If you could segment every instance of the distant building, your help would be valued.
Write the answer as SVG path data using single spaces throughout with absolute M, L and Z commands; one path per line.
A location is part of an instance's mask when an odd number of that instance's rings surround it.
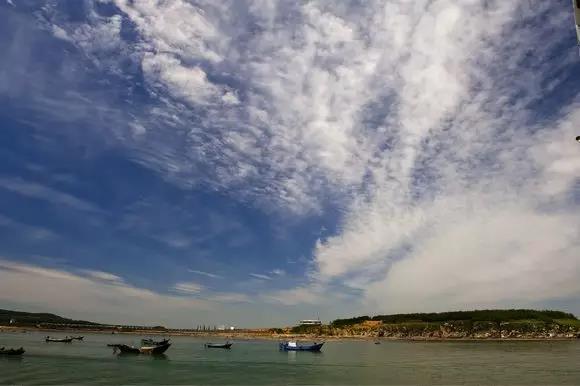
M 322 322 L 319 320 L 310 320 L 306 319 L 308 320 L 300 320 L 299 324 L 302 325 L 318 325 L 318 326 L 322 325 Z

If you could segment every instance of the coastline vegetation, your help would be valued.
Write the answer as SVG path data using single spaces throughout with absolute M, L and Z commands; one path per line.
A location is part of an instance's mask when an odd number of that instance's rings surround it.
M 518 309 L 495 309 L 490 310 L 456 311 L 436 313 L 417 313 L 369 316 L 362 316 L 345 319 L 336 319 L 330 324 L 334 327 L 343 327 L 362 323 L 368 321 L 380 321 L 386 324 L 394 324 L 420 322 L 431 323 L 437 323 L 453 321 L 469 321 L 473 322 L 482 321 L 499 323 L 517 321 L 541 321 L 545 323 L 557 323 L 558 320 L 563 321 L 579 321 L 573 314 L 560 311 L 546 310 Z

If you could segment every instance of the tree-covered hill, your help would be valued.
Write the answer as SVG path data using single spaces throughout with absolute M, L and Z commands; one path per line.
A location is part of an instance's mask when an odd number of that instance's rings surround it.
M 369 321 L 379 321 L 390 324 L 421 322 L 434 323 L 438 322 L 459 321 L 483 321 L 500 323 L 505 322 L 525 320 L 532 321 L 540 321 L 550 323 L 559 320 L 578 320 L 573 314 L 560 311 L 546 310 L 516 309 L 456 311 L 436 313 L 418 313 L 369 316 L 361 316 L 352 318 L 335 320 L 330 324 L 334 327 L 341 327 L 353 325 Z
M 9 325 L 12 319 L 16 325 L 23 326 L 34 325 L 42 323 L 61 324 L 92 325 L 98 325 L 98 323 L 90 322 L 89 321 L 75 320 L 48 313 L 33 313 L 0 309 L 0 325 Z

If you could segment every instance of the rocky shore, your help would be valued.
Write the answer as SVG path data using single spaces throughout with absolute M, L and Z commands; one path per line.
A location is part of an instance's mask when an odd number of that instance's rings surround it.
M 417 340 L 452 340 L 456 339 L 479 340 L 489 339 L 494 340 L 503 339 L 518 340 L 569 339 L 580 339 L 580 326 L 555 323 L 547 323 L 539 321 L 492 322 L 482 321 L 471 322 L 467 321 L 449 321 L 440 323 L 429 323 L 425 322 L 409 323 L 387 324 L 372 322 L 368 322 L 340 328 L 329 326 L 318 327 L 318 330 L 302 331 L 309 336 L 348 338 L 377 338 Z

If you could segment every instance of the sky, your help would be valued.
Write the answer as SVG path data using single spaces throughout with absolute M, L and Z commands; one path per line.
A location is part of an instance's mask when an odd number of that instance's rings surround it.
M 411 0 L 279 1 L 255 0 L 0 0 L 0 308 L 52 312 L 69 317 L 107 323 L 152 324 L 189 328 L 202 324 L 254 327 L 294 325 L 299 320 L 319 317 L 324 321 L 357 315 L 497 308 L 552 308 L 580 314 L 580 145 L 573 140 L 580 132 L 580 66 L 571 3 L 567 0 Z

